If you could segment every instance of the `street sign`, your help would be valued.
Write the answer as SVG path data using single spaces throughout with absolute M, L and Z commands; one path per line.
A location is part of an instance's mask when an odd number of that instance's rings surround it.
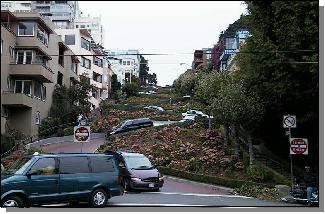
M 305 138 L 290 138 L 290 154 L 294 154 L 299 155 L 299 154 L 308 155 L 308 140 Z
M 90 126 L 75 126 L 74 129 L 74 142 L 89 142 L 90 138 Z
M 296 116 L 294 115 L 284 115 L 283 118 L 283 128 L 296 128 Z

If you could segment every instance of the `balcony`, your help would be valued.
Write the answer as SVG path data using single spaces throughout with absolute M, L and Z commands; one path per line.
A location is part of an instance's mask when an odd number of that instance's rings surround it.
M 35 36 L 18 36 L 17 39 L 17 47 L 15 48 L 37 48 L 44 52 L 44 53 L 48 54 L 49 52 L 48 47 L 44 44 Z
M 20 77 L 25 77 L 27 76 L 35 79 L 41 82 L 46 83 L 53 83 L 53 75 L 54 75 L 53 71 L 49 68 L 48 68 L 41 64 L 10 64 L 10 69 L 9 74 L 13 76 Z
M 21 93 L 15 93 L 8 91 L 4 91 L 2 94 L 2 105 L 9 107 L 15 107 L 28 108 L 32 108 L 34 100 L 29 96 L 25 94 Z

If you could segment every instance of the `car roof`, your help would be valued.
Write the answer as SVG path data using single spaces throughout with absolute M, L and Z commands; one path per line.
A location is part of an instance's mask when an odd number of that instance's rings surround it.
M 145 155 L 140 153 L 130 152 L 119 151 L 116 153 L 118 153 L 125 157 L 128 156 L 126 157 L 134 156 L 132 157 L 137 156 L 139 157 L 140 156 L 145 156 Z
M 36 157 L 70 157 L 87 156 L 106 156 L 110 154 L 96 153 L 43 153 L 35 154 L 35 153 L 32 155 L 29 156 Z

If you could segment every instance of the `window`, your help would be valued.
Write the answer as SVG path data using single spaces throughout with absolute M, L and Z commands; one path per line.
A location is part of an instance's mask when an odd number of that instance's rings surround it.
M 112 161 L 111 157 L 91 157 L 90 160 L 91 160 L 92 172 L 96 173 L 105 172 L 109 172 L 114 171 L 113 159 Z
M 82 57 L 82 65 L 81 63 L 82 67 L 84 67 L 90 69 L 91 69 L 91 60 L 88 59 L 84 57 Z
M 15 83 L 15 93 L 23 93 L 27 95 L 31 96 L 32 88 L 32 81 L 28 80 L 16 80 Z
M 40 113 L 38 110 L 35 115 L 35 124 L 38 125 L 40 124 Z
M 76 25 L 76 28 L 79 28 L 79 25 Z
M 9 47 L 9 54 L 12 60 L 13 58 L 14 60 L 14 47 L 13 49 L 10 45 Z
M 55 167 L 56 169 L 55 163 L 55 159 L 53 158 L 43 158 L 41 159 L 40 159 L 34 164 L 30 170 L 30 172 L 34 172 L 38 175 L 52 175 L 56 174 L 56 172 Z
M 90 48 L 91 46 L 89 41 L 82 37 L 81 38 L 81 47 L 85 49 L 90 51 Z
M 76 75 L 77 73 L 78 64 L 72 61 L 71 66 L 71 71 L 75 73 Z
M 63 85 L 63 74 L 60 72 L 58 72 L 57 80 L 57 84 L 62 85 Z
M 126 65 L 126 61 L 123 61 L 123 65 Z
M 130 65 L 130 61 L 127 61 L 127 65 Z
M 42 100 L 45 101 L 46 99 L 46 88 L 43 84 L 42 86 Z
M 94 59 L 93 60 L 95 65 L 100 66 L 98 67 L 103 67 L 103 60 L 99 58 L 94 56 Z
M 35 63 L 36 63 L 44 65 L 46 68 L 47 66 L 47 59 L 41 55 L 37 53 L 36 52 Z
M 81 173 L 88 173 L 90 172 L 89 167 L 89 165 L 87 157 L 64 157 L 60 158 L 60 173 L 64 174 Z
M 37 32 L 37 37 L 44 45 L 48 46 L 48 42 L 49 36 L 47 32 L 39 26 L 38 25 Z
M 80 28 L 85 28 L 85 25 L 80 25 Z
M 65 52 L 64 47 L 63 49 L 60 45 L 59 47 L 59 53 L 58 62 L 63 68 L 64 66 L 64 50 Z
M 23 23 L 19 23 L 18 28 L 18 36 L 34 36 L 34 23 L 32 22 L 25 22 Z
M 34 97 L 39 98 L 37 99 L 42 99 L 42 86 L 39 82 L 35 82 L 34 87 Z
M 19 50 L 17 51 L 16 52 L 16 64 L 32 64 L 32 55 L 33 55 L 31 50 Z
M 75 35 L 65 35 L 65 41 L 66 45 L 75 45 Z

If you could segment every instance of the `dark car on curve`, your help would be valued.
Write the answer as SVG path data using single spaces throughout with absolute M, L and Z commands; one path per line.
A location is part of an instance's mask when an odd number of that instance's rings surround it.
M 123 132 L 125 132 L 137 129 L 142 128 L 153 126 L 153 121 L 148 118 L 140 118 L 136 119 L 128 120 L 124 121 L 117 126 L 112 128 L 112 130 L 109 130 L 107 133 L 107 135 L 111 135 Z
M 154 165 L 150 161 L 145 155 L 138 153 L 118 151 L 119 152 L 107 152 L 111 154 L 115 154 L 116 158 L 119 162 L 120 170 L 122 178 L 122 184 L 126 190 L 150 190 L 159 191 L 160 188 L 163 187 L 164 181 L 164 177 Z
M 66 202 L 74 203 L 83 202 L 87 202 L 94 207 L 102 207 L 106 205 L 109 198 L 116 196 L 122 195 L 124 191 L 121 185 L 122 180 L 119 169 L 118 163 L 114 155 L 102 154 L 88 154 L 82 153 L 76 154 L 59 154 L 36 154 L 24 157 L 16 162 L 7 170 L 1 174 L 1 207 L 23 207 L 33 205 L 50 204 Z

